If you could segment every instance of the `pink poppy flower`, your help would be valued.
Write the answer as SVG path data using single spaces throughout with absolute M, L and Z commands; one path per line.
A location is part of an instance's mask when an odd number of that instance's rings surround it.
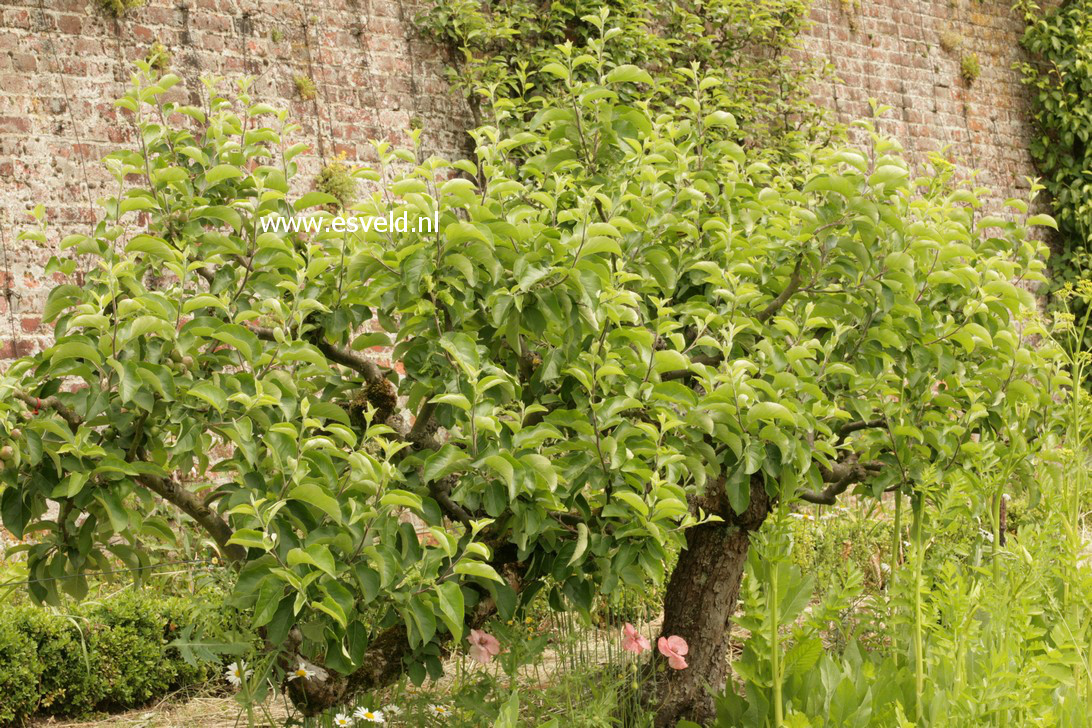
M 624 624 L 624 634 L 621 645 L 623 650 L 635 654 L 639 654 L 642 652 L 650 649 L 650 642 L 643 634 L 639 633 L 635 627 L 629 623 Z
M 676 635 L 665 637 L 659 637 L 657 645 L 659 652 L 664 656 L 668 658 L 668 664 L 674 669 L 679 670 L 687 668 L 688 665 L 684 657 L 688 652 L 688 645 L 684 638 Z
M 468 640 L 470 645 L 469 656 L 473 659 L 484 665 L 489 663 L 495 655 L 500 654 L 500 645 L 498 640 L 491 635 L 481 630 L 473 629 L 470 633 Z

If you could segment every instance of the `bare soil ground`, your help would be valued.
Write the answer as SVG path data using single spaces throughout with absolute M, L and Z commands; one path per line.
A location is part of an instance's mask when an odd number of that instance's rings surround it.
M 188 698 L 180 695 L 166 698 L 158 704 L 123 713 L 108 715 L 98 719 L 89 719 L 78 721 L 50 720 L 40 720 L 32 724 L 34 728 L 228 728 L 247 726 L 247 717 L 235 700 L 229 696 L 206 695 Z M 282 701 L 276 700 L 268 703 L 265 707 L 269 714 L 258 710 L 254 726 L 283 726 L 289 714 Z

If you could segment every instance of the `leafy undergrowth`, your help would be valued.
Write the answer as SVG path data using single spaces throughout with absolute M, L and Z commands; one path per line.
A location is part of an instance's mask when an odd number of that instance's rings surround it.
M 1007 705 L 1027 725 L 1082 725 L 1069 722 L 1081 709 L 1067 689 L 1065 676 L 1087 668 L 1087 655 L 1079 638 L 1089 623 L 1081 610 L 1063 609 L 1065 589 L 1086 594 L 1092 580 L 1083 549 L 1072 550 L 1061 522 L 1066 512 L 1056 490 L 1032 506 L 1024 497 L 1012 502 L 1012 521 L 1005 545 L 995 552 L 983 514 L 967 508 L 972 499 L 964 489 L 953 488 L 917 533 L 912 520 L 902 524 L 894 582 L 889 579 L 894 531 L 891 499 L 878 508 L 862 500 L 837 509 L 807 507 L 772 519 L 757 540 L 733 634 L 733 686 L 720 700 L 720 726 L 765 726 L 762 707 L 772 688 L 771 614 L 778 612 L 776 627 L 786 726 L 990 725 L 997 705 Z M 519 618 L 495 621 L 484 628 L 499 641 L 500 652 L 483 665 L 462 651 L 446 660 L 444 678 L 417 686 L 408 681 L 338 708 L 317 719 L 302 719 L 274 689 L 250 707 L 252 725 L 336 726 L 339 715 L 352 725 L 375 725 L 367 715 L 389 726 L 649 726 L 652 716 L 631 698 L 644 679 L 645 654 L 638 658 L 622 650 L 622 626 L 629 621 L 651 639 L 659 633 L 657 606 L 662 594 L 627 589 L 611 604 L 602 603 L 592 614 L 557 613 L 533 602 Z M 93 722 L 57 724 L 65 726 L 214 726 L 248 722 L 241 693 L 225 694 L 226 683 L 218 676 L 201 695 L 168 696 L 144 709 Z M 913 716 L 917 626 L 921 628 L 922 668 L 934 677 L 924 687 L 928 714 Z M 1012 693 L 1008 698 L 988 690 L 1017 666 L 1028 676 L 1004 678 Z M 1034 698 L 1048 684 L 1058 704 Z M 1001 559 L 996 576 L 991 561 Z

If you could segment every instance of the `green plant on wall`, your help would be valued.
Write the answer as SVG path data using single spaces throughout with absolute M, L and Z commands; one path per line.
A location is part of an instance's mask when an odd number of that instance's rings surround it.
M 942 49 L 947 52 L 951 52 L 961 47 L 963 42 L 963 38 L 961 34 L 952 30 L 947 30 L 940 35 L 939 42 Z
M 172 57 L 170 52 L 162 43 L 156 40 L 149 49 L 146 55 L 145 60 L 150 67 L 160 72 L 165 72 L 170 65 Z
M 98 0 L 99 6 L 106 12 L 116 18 L 120 18 L 133 9 L 140 7 L 144 5 L 145 0 Z
M 857 25 L 857 13 L 860 8 L 860 0 L 840 0 L 841 9 L 848 17 L 848 24 L 851 32 L 856 32 L 858 28 Z
M 960 68 L 961 76 L 968 86 L 973 85 L 980 75 L 981 69 L 979 58 L 977 53 L 972 52 L 962 55 L 960 63 Z
M 351 168 L 344 161 L 344 155 L 340 155 L 322 168 L 316 177 L 314 185 L 316 190 L 327 194 L 335 198 L 339 207 L 346 208 L 355 202 L 357 194 L 357 179 L 353 177 Z
M 1033 59 L 1019 66 L 1024 82 L 1031 90 L 1032 116 L 1036 132 L 1030 145 L 1030 151 L 1043 177 L 1043 183 L 1053 200 L 1054 214 L 1059 226 L 1057 254 L 1052 258 L 1052 294 L 1068 282 L 1092 278 L 1092 177 L 1089 172 L 1092 167 L 1092 42 L 1092 0 L 1074 0 L 1050 11 L 1043 11 L 1035 0 L 1022 0 L 1018 5 L 1028 23 L 1021 43 Z
M 293 79 L 297 92 L 302 99 L 307 100 L 312 100 L 316 98 L 317 90 L 315 83 L 309 76 L 302 74 L 297 74 Z

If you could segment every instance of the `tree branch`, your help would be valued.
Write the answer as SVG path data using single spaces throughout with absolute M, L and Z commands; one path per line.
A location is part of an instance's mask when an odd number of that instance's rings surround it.
M 360 353 L 335 346 L 321 339 L 315 345 L 325 357 L 329 360 L 358 372 L 370 383 L 383 378 L 382 371 L 376 363 Z M 266 327 L 255 327 L 251 327 L 251 330 L 259 339 L 267 341 L 276 341 L 273 329 Z
M 863 421 L 858 421 L 847 423 L 837 430 L 839 437 L 844 437 L 855 432 L 866 429 L 885 427 L 886 421 L 884 418 L 878 418 L 873 420 Z
M 864 421 L 854 421 L 845 424 L 835 431 L 836 438 L 834 444 L 836 447 L 851 434 L 867 429 L 882 428 L 886 426 L 886 420 L 883 418 L 876 418 L 876 419 Z
M 55 396 L 40 398 L 28 395 L 20 390 L 14 390 L 14 396 L 36 412 L 41 409 L 51 409 L 63 418 L 74 432 L 84 420 L 78 414 L 64 404 Z
M 873 462 L 867 463 L 860 463 L 858 454 L 853 453 L 846 460 L 836 463 L 829 469 L 819 466 L 823 479 L 828 485 L 822 490 L 817 492 L 808 490 L 803 491 L 798 494 L 801 499 L 807 502 L 820 505 L 832 505 L 836 503 L 837 497 L 844 493 L 851 485 L 861 482 L 871 475 L 879 471 L 881 464 Z
M 432 401 L 425 401 L 415 417 L 413 426 L 406 435 L 406 439 L 417 449 L 434 449 L 439 446 L 430 432 L 432 416 L 436 406 Z
M 204 504 L 198 496 L 175 481 L 150 475 L 138 475 L 135 480 L 140 484 L 176 507 L 197 522 L 214 540 L 227 561 L 240 562 L 246 558 L 246 549 L 238 544 L 227 543 L 233 534 L 231 526 L 221 516 Z
M 802 284 L 801 268 L 805 253 L 801 252 L 797 259 L 792 273 L 787 286 L 767 307 L 757 314 L 756 318 L 760 323 L 764 323 L 776 314 L 799 289 Z

